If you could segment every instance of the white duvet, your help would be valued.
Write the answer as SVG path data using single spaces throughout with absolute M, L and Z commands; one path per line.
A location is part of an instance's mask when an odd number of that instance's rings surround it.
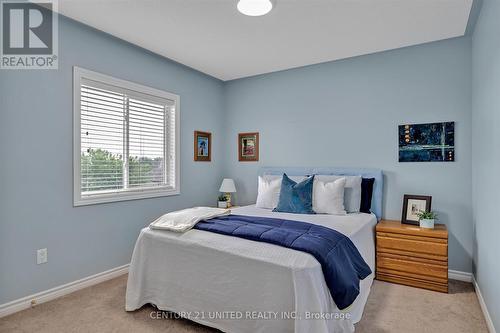
M 359 321 L 373 280 L 373 274 L 361 281 L 361 294 L 348 309 L 341 311 L 335 306 L 323 276 L 320 263 L 310 254 L 274 245 L 193 229 L 182 233 L 146 228 L 141 231 L 134 250 L 129 273 L 126 296 L 126 311 L 132 311 L 148 303 L 154 304 L 160 309 L 179 313 L 191 320 L 228 332 L 353 332 L 355 322 Z M 273 212 L 269 210 L 248 206 L 234 209 L 232 213 L 241 215 L 275 217 L 303 221 L 326 226 L 339 231 L 351 239 L 369 266 L 374 271 L 375 254 L 374 245 L 374 230 L 376 216 L 368 214 L 349 214 L 345 216 L 321 215 L 302 215 Z

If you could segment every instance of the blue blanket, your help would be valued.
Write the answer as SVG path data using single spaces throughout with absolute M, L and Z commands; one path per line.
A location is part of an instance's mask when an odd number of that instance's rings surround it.
M 351 305 L 359 294 L 359 281 L 371 274 L 371 270 L 363 259 L 355 246 L 348 237 L 332 229 L 325 227 L 308 223 L 281 219 L 235 215 L 229 215 L 198 222 L 194 228 L 206 231 L 274 244 L 308 253 L 314 256 L 322 266 L 324 277 L 333 299 L 339 309 L 344 309 Z

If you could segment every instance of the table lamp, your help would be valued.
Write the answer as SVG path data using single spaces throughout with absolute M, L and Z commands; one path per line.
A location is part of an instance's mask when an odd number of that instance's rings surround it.
M 227 199 L 228 207 L 231 207 L 231 193 L 235 193 L 236 191 L 235 184 L 233 179 L 225 178 L 223 180 L 221 185 L 219 191 L 225 193 L 225 195 Z

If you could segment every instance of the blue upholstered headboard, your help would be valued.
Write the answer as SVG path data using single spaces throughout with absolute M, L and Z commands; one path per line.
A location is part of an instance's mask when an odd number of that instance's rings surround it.
M 380 221 L 382 214 L 383 188 L 383 175 L 382 170 L 378 169 L 356 168 L 319 167 L 265 167 L 260 170 L 260 175 L 279 175 L 286 173 L 290 176 L 321 175 L 334 175 L 357 176 L 361 176 L 364 178 L 375 178 L 372 201 L 371 210 L 377 217 Z

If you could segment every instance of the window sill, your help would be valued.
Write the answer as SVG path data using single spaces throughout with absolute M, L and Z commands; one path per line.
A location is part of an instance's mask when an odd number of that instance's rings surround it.
M 124 201 L 135 200 L 150 198 L 180 195 L 180 189 L 162 188 L 163 189 L 151 190 L 143 190 L 118 192 L 111 193 L 90 195 L 77 197 L 75 196 L 73 205 L 74 207 L 108 203 Z

